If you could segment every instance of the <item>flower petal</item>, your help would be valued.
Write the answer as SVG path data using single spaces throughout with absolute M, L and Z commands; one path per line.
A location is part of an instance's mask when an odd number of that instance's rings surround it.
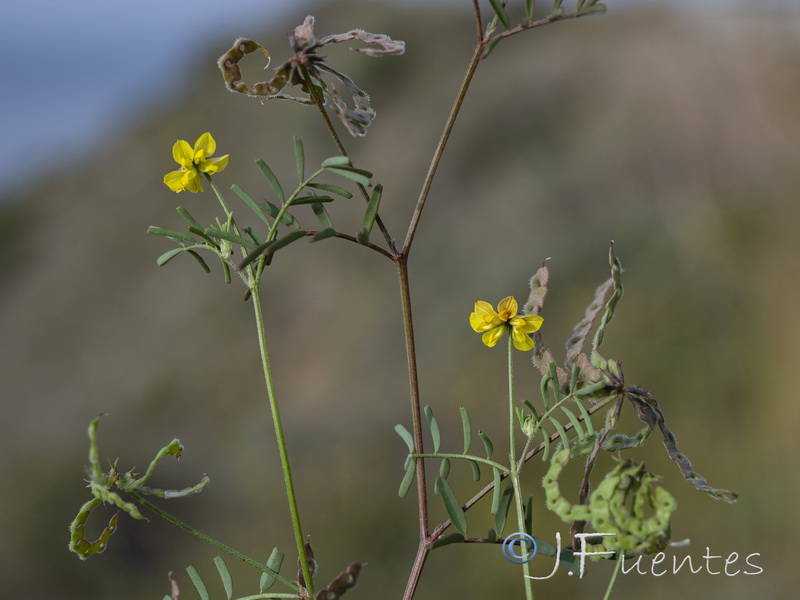
M 527 351 L 531 350 L 534 346 L 534 341 L 527 335 L 518 329 L 514 328 L 511 335 L 512 335 L 513 343 L 516 348 L 521 351 Z
M 183 177 L 185 172 L 181 170 L 169 172 L 165 175 L 163 180 L 164 184 L 168 186 L 171 190 L 177 193 L 182 192 L 185 188 L 183 181 Z
M 533 333 L 539 329 L 543 322 L 543 318 L 537 315 L 527 315 L 523 316 L 519 316 L 512 318 L 509 322 L 512 327 L 521 331 L 527 334 Z
M 196 169 L 192 168 L 183 172 L 183 184 L 185 189 L 193 193 L 195 193 L 203 191 L 202 184 L 202 179 Z
M 469 316 L 470 324 L 474 331 L 481 333 L 489 330 L 498 325 L 502 322 L 499 316 L 494 310 L 491 305 L 486 302 L 479 301 L 475 303 L 475 311 Z
M 497 311 L 502 321 L 507 321 L 516 315 L 518 310 L 518 306 L 517 302 L 513 296 L 509 296 L 500 301 Z
M 194 146 L 194 159 L 199 162 L 201 162 L 212 156 L 216 149 L 216 142 L 209 132 L 206 132 L 198 138 Z
M 177 140 L 173 147 L 173 157 L 176 162 L 183 167 L 187 168 L 192 165 L 193 157 L 193 152 L 191 147 L 186 140 Z
M 494 310 L 492 306 L 488 303 L 484 301 L 477 301 L 474 308 L 475 313 L 486 316 L 493 316 L 497 314 Z
M 225 155 L 217 158 L 212 158 L 204 161 L 198 165 L 198 170 L 205 173 L 213 174 L 226 168 L 229 159 L 229 155 Z
M 485 332 L 482 337 L 482 341 L 486 346 L 490 347 L 494 347 L 498 341 L 498 340 L 502 338 L 506 331 L 507 327 L 503 324 L 501 324 L 488 331 Z

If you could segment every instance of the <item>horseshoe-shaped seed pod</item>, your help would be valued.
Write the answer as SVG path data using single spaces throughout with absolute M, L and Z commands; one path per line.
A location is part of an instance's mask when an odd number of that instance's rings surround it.
M 569 457 L 569 448 L 564 448 L 552 456 L 550 467 L 543 480 L 543 485 L 545 489 L 546 501 L 547 508 L 556 514 L 563 520 L 567 522 L 575 520 L 588 520 L 590 517 L 590 511 L 588 506 L 584 505 L 573 505 L 566 498 L 561 495 L 558 479 Z
M 77 554 L 83 560 L 87 559 L 91 555 L 103 552 L 107 546 L 109 539 L 116 529 L 119 516 L 119 510 L 114 514 L 110 520 L 107 527 L 102 532 L 97 540 L 90 542 L 85 538 L 85 525 L 91 513 L 101 502 L 99 498 L 94 498 L 84 504 L 70 526 L 71 537 L 68 548 Z

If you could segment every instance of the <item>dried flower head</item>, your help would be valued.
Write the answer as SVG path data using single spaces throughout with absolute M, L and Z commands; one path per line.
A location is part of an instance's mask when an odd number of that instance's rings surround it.
M 314 33 L 314 16 L 308 16 L 301 25 L 297 26 L 289 37 L 292 56 L 276 68 L 272 79 L 256 83 L 251 87 L 244 83 L 239 64 L 245 55 L 260 50 L 269 57 L 269 53 L 258 43 L 241 37 L 219 60 L 219 66 L 229 90 L 250 96 L 268 99 L 290 99 L 306 104 L 331 101 L 332 108 L 352 136 L 364 136 L 376 113 L 370 103 L 369 95 L 355 84 L 352 78 L 330 66 L 317 52 L 327 45 L 355 40 L 378 46 L 380 48 L 350 48 L 355 51 L 370 56 L 403 54 L 406 44 L 382 34 L 374 34 L 358 29 L 317 39 Z M 353 102 L 352 109 L 340 97 L 333 82 L 329 82 L 323 77 L 330 75 L 350 91 Z M 294 96 L 284 92 L 288 87 L 299 87 L 304 96 Z

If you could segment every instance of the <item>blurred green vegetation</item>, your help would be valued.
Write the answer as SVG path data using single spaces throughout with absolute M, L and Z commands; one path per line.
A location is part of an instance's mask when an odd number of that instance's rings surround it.
M 797 15 L 720 14 L 688 15 L 664 9 L 612 10 L 608 15 L 554 25 L 507 41 L 480 67 L 432 192 L 411 256 L 412 286 L 423 402 L 434 407 L 445 436 L 443 448 L 460 446 L 458 406 L 468 406 L 474 423 L 500 440 L 505 432 L 504 353 L 484 348 L 466 322 L 474 301 L 526 296 L 529 275 L 550 256 L 551 284 L 542 334 L 557 349 L 607 273 L 606 247 L 613 238 L 624 267 L 625 296 L 606 337 L 606 355 L 622 359 L 628 380 L 654 391 L 682 448 L 712 484 L 741 492 L 738 505 L 722 505 L 692 490 L 654 438 L 642 455 L 678 498 L 673 537 L 693 541 L 676 556 L 760 552 L 760 575 L 623 576 L 614 598 L 789 598 L 798 479 L 793 461 L 800 413 L 793 382 L 798 363 L 798 190 L 800 186 L 800 51 Z M 250 313 L 237 286 L 224 287 L 219 267 L 207 276 L 186 256 L 158 269 L 154 260 L 169 244 L 144 235 L 149 224 L 177 228 L 176 199 L 160 180 L 172 167 L 171 144 L 211 130 L 231 164 L 216 180 L 224 190 L 234 182 L 256 195 L 268 190 L 251 160 L 261 156 L 284 178 L 294 178 L 291 134 L 304 138 L 308 165 L 336 152 L 313 109 L 287 103 L 263 103 L 226 93 L 214 61 L 233 40 L 211 42 L 192 72 L 176 72 L 186 94 L 110 145 L 90 165 L 31 189 L 29 196 L 0 212 L 2 435 L 0 439 L 0 597 L 160 598 L 169 591 L 166 573 L 174 571 L 187 599 L 195 596 L 183 569 L 190 563 L 214 581 L 213 550 L 159 521 L 136 522 L 124 516 L 107 552 L 84 563 L 67 552 L 67 525 L 88 495 L 81 481 L 87 446 L 85 427 L 97 413 L 108 412 L 99 429 L 101 459 L 120 457 L 120 468 L 140 467 L 175 435 L 187 446 L 181 463 L 160 466 L 154 486 L 183 487 L 207 472 L 213 481 L 201 496 L 165 503 L 166 510 L 253 556 L 266 558 L 274 544 L 289 552 L 293 546 Z M 403 341 L 396 278 L 390 263 L 353 245 L 330 240 L 318 245 L 296 244 L 277 258 L 264 281 L 269 339 L 304 521 L 326 582 L 353 560 L 369 563 L 352 598 L 399 597 L 416 548 L 416 502 L 396 498 L 405 449 L 391 427 L 409 422 Z M 371 93 L 379 115 L 366 139 L 346 141 L 357 166 L 372 170 L 386 187 L 380 212 L 392 233 L 402 240 L 429 158 L 471 50 L 473 30 L 467 11 L 335 3 L 316 12 L 319 35 L 360 27 L 407 41 L 407 55 L 374 60 L 333 48 L 328 57 Z M 518 571 L 494 547 L 450 546 L 432 554 L 417 598 L 519 597 Z M 599 598 L 612 568 L 603 563 L 582 582 L 561 575 L 538 586 L 540 597 Z M 286 53 L 285 34 L 306 15 L 299 11 L 291 22 L 265 24 L 262 42 L 279 62 Z M 178 197 L 202 222 L 216 212 L 211 195 Z M 256 588 L 258 576 L 229 561 L 239 595 Z M 537 531 L 549 539 L 567 528 L 542 511 Z M 466 467 L 450 476 L 456 492 L 466 496 L 473 486 Z M 533 368 L 519 370 L 518 389 L 537 395 Z M 526 475 L 533 491 L 544 471 L 540 463 Z M 482 533 L 490 522 L 476 513 L 469 521 Z

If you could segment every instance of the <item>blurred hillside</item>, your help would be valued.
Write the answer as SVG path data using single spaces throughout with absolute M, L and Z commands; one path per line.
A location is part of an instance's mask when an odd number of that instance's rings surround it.
M 640 9 L 554 25 L 509 39 L 481 65 L 430 197 L 412 254 L 412 289 L 424 404 L 433 405 L 449 444 L 460 444 L 458 406 L 468 406 L 475 426 L 504 439 L 504 355 L 484 348 L 466 322 L 474 301 L 526 296 L 529 275 L 550 256 L 551 292 L 544 310 L 546 342 L 558 349 L 607 273 L 606 250 L 612 238 L 625 268 L 626 295 L 606 338 L 608 355 L 623 359 L 627 380 L 654 390 L 683 449 L 712 484 L 740 491 L 741 501 L 732 507 L 704 498 L 683 481 L 656 439 L 644 452 L 649 468 L 662 474 L 679 501 L 673 536 L 693 543 L 676 554 L 761 553 L 765 573 L 757 577 L 716 575 L 625 576 L 615 597 L 790 598 L 794 501 L 800 487 L 793 463 L 800 409 L 792 387 L 797 367 L 800 155 L 800 22 L 796 15 L 722 14 L 690 17 L 666 10 Z M 294 176 L 291 136 L 303 137 L 309 166 L 336 152 L 312 108 L 281 102 L 265 103 L 226 93 L 214 61 L 234 40 L 212 42 L 193 70 L 174 73 L 185 83 L 185 97 L 156 113 L 85 167 L 31 189 L 30 196 L 0 211 L 0 380 L 2 384 L 0 598 L 162 598 L 171 570 L 193 598 L 183 568 L 192 563 L 213 581 L 212 550 L 154 520 L 143 524 L 124 517 L 106 553 L 83 564 L 67 551 L 67 525 L 88 495 L 82 484 L 87 444 L 85 428 L 97 413 L 108 413 L 99 430 L 101 459 L 120 457 L 120 468 L 145 465 L 157 449 L 177 435 L 187 448 L 180 463 L 160 466 L 155 484 L 183 488 L 208 473 L 213 482 L 200 497 L 163 503 L 168 511 L 256 557 L 293 546 L 257 354 L 251 308 L 236 285 L 225 287 L 217 264 L 207 276 L 186 256 L 158 269 L 154 260 L 170 243 L 144 234 L 149 224 L 180 229 L 179 203 L 205 223 L 216 213 L 211 194 L 174 196 L 160 181 L 172 167 L 172 143 L 211 131 L 231 164 L 216 180 L 224 191 L 233 183 L 265 197 L 268 189 L 252 160 L 261 156 L 288 183 Z M 279 254 L 264 283 L 270 345 L 304 521 L 327 581 L 353 559 L 370 563 L 353 598 L 399 597 L 415 550 L 415 500 L 397 498 L 404 448 L 391 427 L 408 419 L 404 350 L 396 278 L 391 263 L 354 245 L 329 239 L 317 245 L 299 243 Z M 371 170 L 386 187 L 380 211 L 394 237 L 402 239 L 429 160 L 472 49 L 473 26 L 466 12 L 337 4 L 316 12 L 318 36 L 358 27 L 407 40 L 406 56 L 371 59 L 334 47 L 325 55 L 370 92 L 379 115 L 366 139 L 345 140 L 357 166 Z M 422 580 L 419 600 L 456 597 L 519 597 L 518 573 L 494 548 L 450 547 L 433 554 Z M 597 598 L 609 574 L 602 565 L 583 583 L 562 577 L 542 583 L 543 597 Z M 265 24 L 262 41 L 279 63 L 286 52 L 285 34 L 306 15 L 299 10 L 292 21 Z M 343 230 L 358 230 L 358 209 L 336 206 L 335 221 Z M 537 393 L 534 373 L 520 371 L 518 389 Z M 242 570 L 236 592 L 242 595 L 257 576 Z M 540 466 L 528 472 L 532 487 L 542 475 Z M 546 536 L 564 526 L 544 520 Z M 465 473 L 459 493 L 473 489 Z

